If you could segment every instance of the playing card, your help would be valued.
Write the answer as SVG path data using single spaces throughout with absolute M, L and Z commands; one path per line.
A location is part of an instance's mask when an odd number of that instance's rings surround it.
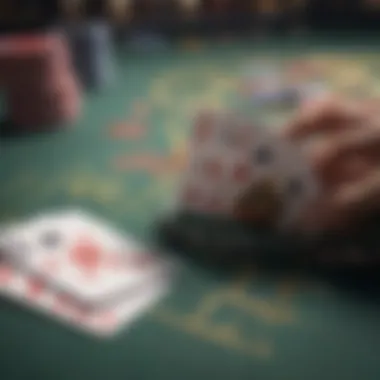
M 110 305 L 106 308 L 102 308 L 95 310 L 90 309 L 76 299 L 67 294 L 56 291 L 38 277 L 17 270 L 8 263 L 0 263 L 0 292 L 5 297 L 29 307 L 52 317 L 56 320 L 67 324 L 75 328 L 100 336 L 111 336 L 117 332 L 120 328 L 129 325 L 164 295 L 169 290 L 169 283 L 165 277 L 156 276 L 148 281 L 142 289 Z
M 74 295 L 77 300 L 89 307 L 97 308 L 104 307 L 118 299 L 141 289 L 143 285 L 153 277 L 160 274 L 169 274 L 171 267 L 168 262 L 125 234 L 121 233 L 104 223 L 80 211 L 68 211 L 62 213 L 38 216 L 5 230 L 1 235 L 0 244 L 3 255 L 18 268 L 27 273 L 38 276 L 56 290 Z
M 274 136 L 273 140 L 276 146 L 276 151 L 281 158 L 279 162 L 279 187 L 281 192 L 282 206 L 282 215 L 279 221 L 278 227 L 283 230 L 291 229 L 295 224 L 302 213 L 319 195 L 321 190 L 319 181 L 314 173 L 306 156 L 303 147 L 290 142 L 282 137 Z
M 208 115 L 207 122 L 198 118 L 194 126 L 193 139 L 192 144 L 197 148 L 190 150 L 189 167 L 185 177 L 179 201 L 179 208 L 195 212 L 207 214 L 217 214 L 223 216 L 240 218 L 243 208 L 250 211 L 252 218 L 256 205 L 252 205 L 252 200 L 247 201 L 244 205 L 239 205 L 239 201 L 244 195 L 245 191 L 260 184 L 265 183 L 267 192 L 273 192 L 273 198 L 277 197 L 277 184 L 279 177 L 279 162 L 282 157 L 277 157 L 272 141 L 272 136 L 260 126 L 233 112 Z M 273 224 L 280 216 L 280 208 L 271 211 L 271 217 Z M 265 211 L 263 209 L 257 217 L 259 219 Z M 257 201 L 259 206 L 263 199 Z M 274 199 L 273 204 L 278 203 Z
M 202 214 L 210 214 L 233 218 L 259 226 L 274 228 L 288 228 L 311 198 L 315 196 L 317 184 L 299 150 L 260 125 L 248 120 L 244 116 L 231 112 L 218 113 L 210 113 L 195 120 L 192 143 L 194 148 L 190 150 L 189 167 L 183 183 L 178 204 L 180 209 Z

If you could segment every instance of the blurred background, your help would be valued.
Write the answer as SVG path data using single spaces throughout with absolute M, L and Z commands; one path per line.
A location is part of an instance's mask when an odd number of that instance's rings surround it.
M 324 92 L 378 101 L 380 95 L 380 54 L 378 40 L 380 28 L 380 0 L 62 0 L 0 0 L 0 44 L 0 115 L 5 119 L 0 124 L 0 222 L 5 225 L 30 215 L 57 208 L 80 207 L 102 217 L 145 242 L 156 244 L 156 222 L 173 209 L 187 160 L 187 147 L 195 113 L 202 109 L 227 109 L 231 106 L 249 114 L 254 121 L 262 119 L 267 128 L 281 128 L 303 103 Z M 380 307 L 378 257 L 379 248 L 378 225 L 369 227 L 328 247 L 315 247 L 315 262 L 305 268 L 286 268 L 295 246 L 273 238 L 255 239 L 253 252 L 270 252 L 280 270 L 271 272 L 255 263 L 236 268 L 231 263 L 241 264 L 233 249 L 229 234 L 195 223 L 189 234 L 199 246 L 174 249 L 185 263 L 178 286 L 158 308 L 108 344 L 74 334 L 38 314 L 29 313 L 0 296 L 1 361 L 0 378 L 6 380 L 53 379 L 131 380 L 258 379 L 326 380 L 349 379 L 379 380 Z M 0 292 L 6 287 L 4 271 L 0 273 Z M 62 26 L 67 33 L 62 36 L 49 32 Z M 114 50 L 114 39 L 121 43 Z
M 0 4 L 0 24 L 2 32 L 33 30 L 46 27 L 61 19 L 87 18 L 105 16 L 119 29 L 130 31 L 148 28 L 170 35 L 203 34 L 213 34 L 219 32 L 250 33 L 261 23 L 260 14 L 273 12 L 277 14 L 274 30 L 280 32 L 288 30 L 300 23 L 312 31 L 345 30 L 376 31 L 380 29 L 380 1 L 376 0 L 254 0 L 106 0 L 64 0 L 60 2 L 56 0 L 2 0 Z

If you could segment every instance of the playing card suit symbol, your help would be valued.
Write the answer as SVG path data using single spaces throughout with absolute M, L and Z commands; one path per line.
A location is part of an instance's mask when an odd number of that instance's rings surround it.
M 32 299 L 35 299 L 41 296 L 46 288 L 46 285 L 41 279 L 33 277 L 28 280 L 27 285 L 27 292 L 28 296 Z
M 239 183 L 248 183 L 251 178 L 251 168 L 248 163 L 238 163 L 234 166 L 233 171 L 233 180 Z
M 85 275 L 95 275 L 99 269 L 102 261 L 102 249 L 94 242 L 90 239 L 80 239 L 71 251 L 70 256 L 71 260 L 76 267 L 78 269 Z
M 13 276 L 13 271 L 11 267 L 5 264 L 1 264 L 0 267 L 0 285 L 5 285 L 9 283 L 12 280 Z
M 221 163 L 216 159 L 208 159 L 203 162 L 202 169 L 203 172 L 208 179 L 216 180 L 220 179 L 223 173 L 223 167 Z

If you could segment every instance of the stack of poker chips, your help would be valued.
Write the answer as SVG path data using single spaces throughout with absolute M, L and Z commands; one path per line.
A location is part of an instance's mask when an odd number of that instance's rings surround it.
M 8 37 L 0 42 L 0 75 L 7 99 L 7 110 L 9 118 L 13 125 L 21 127 L 31 127 L 36 128 L 63 124 L 75 120 L 80 111 L 81 97 L 80 92 L 71 62 L 69 50 L 63 36 L 57 33 L 48 34 Z
M 73 57 L 74 65 L 79 78 L 83 86 L 90 89 L 100 89 L 106 87 L 112 83 L 114 78 L 114 67 L 112 49 L 112 38 L 110 28 L 106 22 L 100 21 L 88 21 L 75 24 L 66 25 L 64 28 L 69 41 Z

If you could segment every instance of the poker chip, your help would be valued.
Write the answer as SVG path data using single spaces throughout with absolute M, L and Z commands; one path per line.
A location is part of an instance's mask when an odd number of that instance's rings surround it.
M 34 126 L 52 124 L 58 124 L 73 121 L 79 113 L 80 109 L 80 95 L 78 90 L 74 83 L 67 82 L 60 84 L 59 81 L 56 85 L 43 88 L 25 90 L 22 92 L 16 89 L 8 92 L 8 110 L 10 119 L 17 125 L 28 126 Z
M 0 71 L 5 76 L 2 81 L 4 85 L 9 117 L 15 128 L 32 128 L 60 124 L 72 121 L 78 116 L 80 109 L 80 89 L 74 73 L 67 42 L 61 33 L 47 33 L 31 36 L 21 36 L 6 38 L 7 49 L 0 50 Z
M 112 59 L 111 38 L 111 34 L 110 29 L 107 23 L 92 21 L 93 22 L 82 23 L 78 25 L 68 25 L 64 28 L 66 30 L 73 56 L 73 62 L 79 78 L 83 86 L 87 88 L 102 88 L 112 83 L 114 75 L 114 67 Z

